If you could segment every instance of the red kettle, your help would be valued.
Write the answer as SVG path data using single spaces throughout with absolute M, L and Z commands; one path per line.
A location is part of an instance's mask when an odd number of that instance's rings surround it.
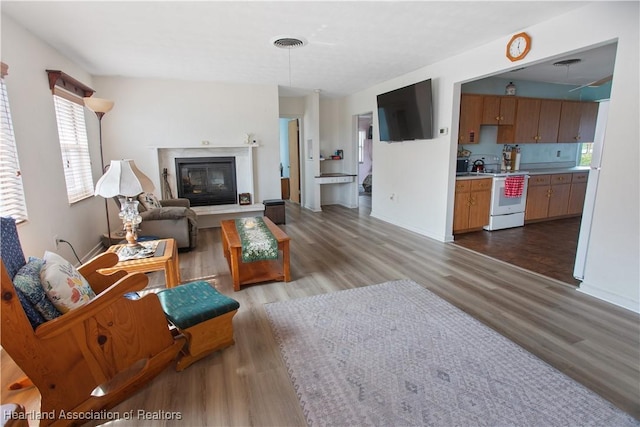
M 479 159 L 474 162 L 472 168 L 471 172 L 484 172 L 485 166 L 484 161 Z

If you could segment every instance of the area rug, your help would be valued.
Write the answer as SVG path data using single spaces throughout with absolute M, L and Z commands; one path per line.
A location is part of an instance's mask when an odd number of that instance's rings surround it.
M 639 426 L 639 422 L 591 391 L 413 281 L 401 280 L 305 298 L 266 304 L 265 309 L 305 417 L 310 426 L 592 426 Z

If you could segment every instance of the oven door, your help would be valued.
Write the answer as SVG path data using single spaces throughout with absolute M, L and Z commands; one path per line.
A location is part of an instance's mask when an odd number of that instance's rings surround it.
M 529 175 L 526 175 L 525 178 L 523 191 L 521 197 L 505 197 L 505 183 L 506 177 L 499 176 L 493 178 L 493 184 L 491 202 L 491 209 L 490 213 L 492 216 L 503 215 L 507 215 L 516 213 L 520 213 L 525 211 Z

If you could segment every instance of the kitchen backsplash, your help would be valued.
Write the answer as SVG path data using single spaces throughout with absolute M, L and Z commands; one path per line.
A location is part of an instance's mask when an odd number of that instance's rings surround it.
M 546 168 L 553 167 L 573 167 L 577 165 L 581 144 L 571 143 L 541 143 L 539 144 L 521 144 L 517 146 L 521 148 L 521 170 Z M 469 158 L 471 166 L 476 159 L 482 159 L 487 165 L 498 164 L 504 146 L 496 143 L 498 126 L 482 126 L 480 130 L 480 143 L 464 145 L 464 149 L 468 150 L 472 153 Z

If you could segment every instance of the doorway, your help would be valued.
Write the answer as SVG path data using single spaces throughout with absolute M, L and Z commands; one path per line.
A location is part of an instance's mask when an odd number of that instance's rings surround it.
M 300 204 L 301 198 L 300 169 L 300 149 L 299 145 L 300 137 L 300 118 L 288 118 L 284 117 L 279 119 L 280 129 L 280 164 L 281 186 L 281 199 Z
M 373 187 L 372 185 L 373 175 L 372 164 L 373 160 L 372 143 L 372 112 L 368 112 L 357 116 L 356 120 L 357 124 L 357 133 L 356 137 L 357 145 L 357 165 L 358 175 L 357 179 L 358 185 L 358 206 L 362 209 L 367 209 L 370 213 Z
M 537 223 L 528 223 L 523 227 L 489 232 L 485 231 L 455 235 L 454 243 L 483 254 L 516 265 L 577 287 L 581 281 L 575 279 L 578 265 L 584 262 L 580 241 L 588 237 L 590 226 L 590 214 L 595 202 L 597 175 L 592 169 L 589 174 L 583 211 L 584 216 Z M 617 43 L 613 43 L 574 53 L 565 58 L 548 59 L 534 65 L 462 84 L 462 93 L 498 95 L 507 86 L 515 83 L 518 88 L 518 96 L 552 98 L 565 100 L 600 102 L 610 97 Z M 602 150 L 606 113 L 599 107 L 597 130 L 593 142 L 575 143 L 541 143 L 521 145 L 522 153 L 522 170 L 544 169 L 558 173 L 580 166 L 589 165 L 599 167 L 592 152 Z M 502 144 L 496 143 L 499 135 L 498 126 L 479 126 L 479 138 L 472 144 L 465 144 L 464 148 L 472 151 L 471 161 L 474 156 L 483 158 L 499 154 Z M 587 65 L 589 71 L 595 72 L 586 83 L 568 79 L 582 78 L 577 66 L 583 62 L 600 66 Z M 564 82 L 558 83 L 550 78 L 551 71 L 559 65 L 565 66 Z

